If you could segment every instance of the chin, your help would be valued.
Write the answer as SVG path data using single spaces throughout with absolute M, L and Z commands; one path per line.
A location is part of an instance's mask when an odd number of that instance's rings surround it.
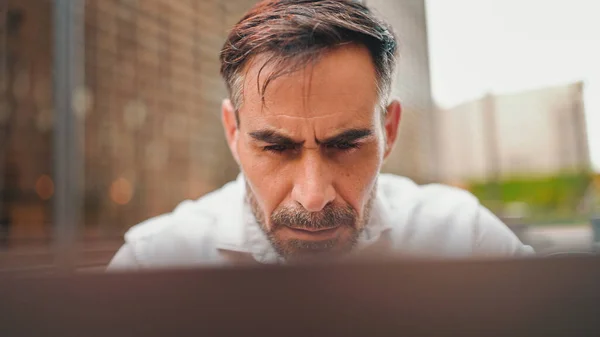
M 287 260 L 302 260 L 314 258 L 331 257 L 344 255 L 350 252 L 356 244 L 359 233 L 355 229 L 347 227 L 341 227 L 326 233 L 299 233 L 295 230 L 286 228 L 278 230 L 278 233 L 270 236 L 271 242 L 280 255 Z

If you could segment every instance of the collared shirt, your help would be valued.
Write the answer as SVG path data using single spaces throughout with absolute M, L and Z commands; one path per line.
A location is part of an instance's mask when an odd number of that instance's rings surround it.
M 516 236 L 472 195 L 466 191 L 438 184 L 420 186 L 406 178 L 388 174 L 381 174 L 378 180 L 378 187 L 369 221 L 359 237 L 355 251 L 359 253 L 386 241 L 385 249 L 392 253 L 435 258 L 458 258 L 476 256 L 504 256 L 525 255 L 533 253 L 533 248 L 522 244 Z M 185 267 L 229 264 L 235 261 L 249 261 L 261 263 L 280 263 L 284 260 L 278 255 L 255 219 L 245 199 L 245 178 L 241 175 L 237 179 L 195 201 L 183 201 L 173 212 L 150 219 L 131 228 L 125 235 L 125 243 L 117 253 L 109 265 L 109 269 L 133 269 Z

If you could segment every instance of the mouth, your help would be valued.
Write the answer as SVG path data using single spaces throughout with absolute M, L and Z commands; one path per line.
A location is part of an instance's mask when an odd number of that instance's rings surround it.
M 304 240 L 321 240 L 333 238 L 335 237 L 342 226 L 331 227 L 327 228 L 317 228 L 319 229 L 311 228 L 297 228 L 287 226 L 283 227 L 288 231 L 294 236 Z
M 288 227 L 294 230 L 304 231 L 314 233 L 330 231 L 339 227 L 341 226 L 334 226 L 336 227 L 322 228 L 316 228 L 318 229 L 310 228 L 302 228 Z

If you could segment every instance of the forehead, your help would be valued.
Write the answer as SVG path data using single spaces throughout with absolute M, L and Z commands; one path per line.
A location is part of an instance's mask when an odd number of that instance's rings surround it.
M 244 93 L 243 102 L 240 112 L 240 120 L 242 124 L 268 120 L 278 117 L 282 118 L 302 120 L 334 119 L 340 121 L 362 119 L 368 120 L 372 118 L 378 104 L 377 76 L 371 57 L 367 49 L 359 46 L 349 45 L 332 50 L 321 56 L 316 62 L 289 74 L 278 77 L 269 83 L 264 94 L 264 102 L 259 90 L 271 74 L 278 69 L 273 68 L 272 63 L 267 63 L 261 71 L 268 56 L 259 56 L 248 67 L 244 81 Z

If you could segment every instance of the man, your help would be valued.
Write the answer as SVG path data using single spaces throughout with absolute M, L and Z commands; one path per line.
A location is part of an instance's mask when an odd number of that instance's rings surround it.
M 511 231 L 467 192 L 439 185 L 419 187 L 406 178 L 379 173 L 383 162 L 390 154 L 397 135 L 401 114 L 400 102 L 389 98 L 397 50 L 396 40 L 390 29 L 361 4 L 348 0 L 271 0 L 261 2 L 248 12 L 230 33 L 221 53 L 221 73 L 228 87 L 230 98 L 222 103 L 222 121 L 230 149 L 241 170 L 238 179 L 196 201 L 186 201 L 169 214 L 154 218 L 132 228 L 125 236 L 126 242 L 111 262 L 110 269 L 135 269 L 242 263 L 278 263 L 314 258 L 318 259 L 377 251 L 381 252 L 434 257 L 504 256 L 523 255 L 533 251 L 522 244 Z

